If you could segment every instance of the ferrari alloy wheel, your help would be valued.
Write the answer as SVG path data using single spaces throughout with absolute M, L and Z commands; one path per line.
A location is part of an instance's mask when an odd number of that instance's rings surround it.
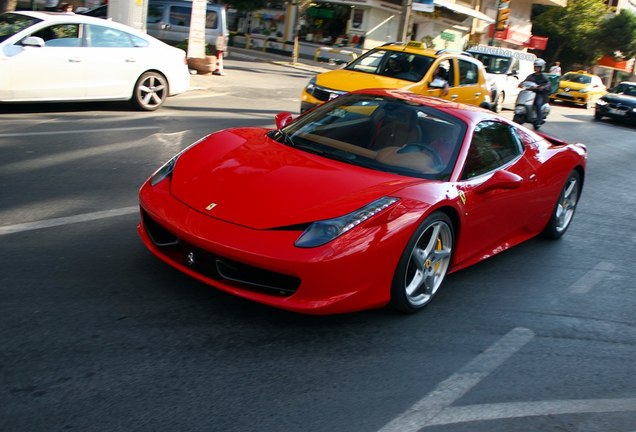
M 543 233 L 547 238 L 558 239 L 565 233 L 571 222 L 580 196 L 581 188 L 580 177 L 577 171 L 573 171 L 567 179 L 556 204 L 551 218 Z
M 400 260 L 393 280 L 391 298 L 391 303 L 393 307 L 402 312 L 412 313 L 421 309 L 430 302 L 442 284 L 450 266 L 453 249 L 454 236 L 452 223 L 447 215 L 441 212 L 436 212 L 427 217 L 418 228 L 409 242 Z
M 162 75 L 156 72 L 145 72 L 138 80 L 134 87 L 132 101 L 140 110 L 151 111 L 158 109 L 163 103 L 167 97 L 168 93 L 168 84 L 166 78 Z

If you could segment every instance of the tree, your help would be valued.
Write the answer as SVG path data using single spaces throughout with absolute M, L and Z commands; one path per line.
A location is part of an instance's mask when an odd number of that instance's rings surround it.
M 17 5 L 17 0 L 0 0 L 0 13 L 2 13 L 15 10 Z
M 624 9 L 619 14 L 615 15 L 610 18 L 605 20 L 599 28 L 597 40 L 604 54 L 610 55 L 617 51 L 621 51 L 626 58 L 631 58 L 636 56 L 636 15 L 628 10 Z
M 545 54 L 551 61 L 559 60 L 565 65 L 576 63 L 592 64 L 600 54 L 600 48 L 597 40 L 598 30 L 608 12 L 607 7 L 604 0 L 577 0 L 568 2 L 566 7 L 548 7 L 536 16 L 533 22 L 533 32 L 539 35 L 549 36 L 549 45 Z

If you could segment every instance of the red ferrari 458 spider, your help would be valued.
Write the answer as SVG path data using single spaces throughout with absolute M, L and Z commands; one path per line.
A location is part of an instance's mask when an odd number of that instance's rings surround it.
M 364 90 L 343 95 L 294 119 L 289 112 L 276 115 L 276 129 L 238 128 L 214 132 L 177 154 L 153 174 L 140 190 L 141 221 L 137 229 L 149 250 L 171 266 L 223 291 L 279 308 L 310 314 L 340 313 L 384 306 L 387 302 L 402 312 L 417 312 L 432 300 L 448 273 L 465 268 L 539 234 L 559 239 L 569 227 L 583 187 L 587 154 L 583 144 L 570 144 L 529 130 L 489 111 L 397 90 Z

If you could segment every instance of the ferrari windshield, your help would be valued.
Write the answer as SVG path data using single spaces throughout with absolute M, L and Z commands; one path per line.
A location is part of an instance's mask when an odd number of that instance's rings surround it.
M 350 164 L 403 175 L 431 179 L 446 179 L 450 176 L 466 128 L 465 124 L 456 118 L 430 107 L 396 98 L 366 94 L 347 94 L 319 107 L 308 113 L 280 131 L 273 132 L 269 136 L 283 143 L 313 153 Z
M 370 51 L 347 65 L 345 69 L 350 70 L 378 75 L 387 76 L 414 82 L 420 81 L 429 69 L 434 60 L 430 57 L 405 52 L 379 49 L 375 49 Z
M 0 42 L 1 42 L 16 34 L 26 28 L 42 20 L 35 18 L 24 15 L 12 13 L 8 13 L 0 15 Z

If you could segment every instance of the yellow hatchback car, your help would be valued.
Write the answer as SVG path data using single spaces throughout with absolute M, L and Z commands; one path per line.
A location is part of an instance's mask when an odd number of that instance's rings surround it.
M 420 42 L 412 42 L 405 43 L 389 43 L 371 50 L 349 63 L 344 68 L 319 74 L 312 78 L 302 93 L 301 112 L 305 111 L 347 92 L 367 88 L 404 89 L 419 94 L 438 97 L 449 100 L 491 109 L 490 93 L 483 64 L 474 58 L 470 54 L 428 49 Z
M 606 87 L 599 76 L 587 73 L 584 71 L 579 71 L 575 72 L 569 72 L 561 77 L 557 92 L 550 95 L 550 101 L 556 101 L 573 103 L 588 108 L 594 106 L 595 102 L 607 93 Z

